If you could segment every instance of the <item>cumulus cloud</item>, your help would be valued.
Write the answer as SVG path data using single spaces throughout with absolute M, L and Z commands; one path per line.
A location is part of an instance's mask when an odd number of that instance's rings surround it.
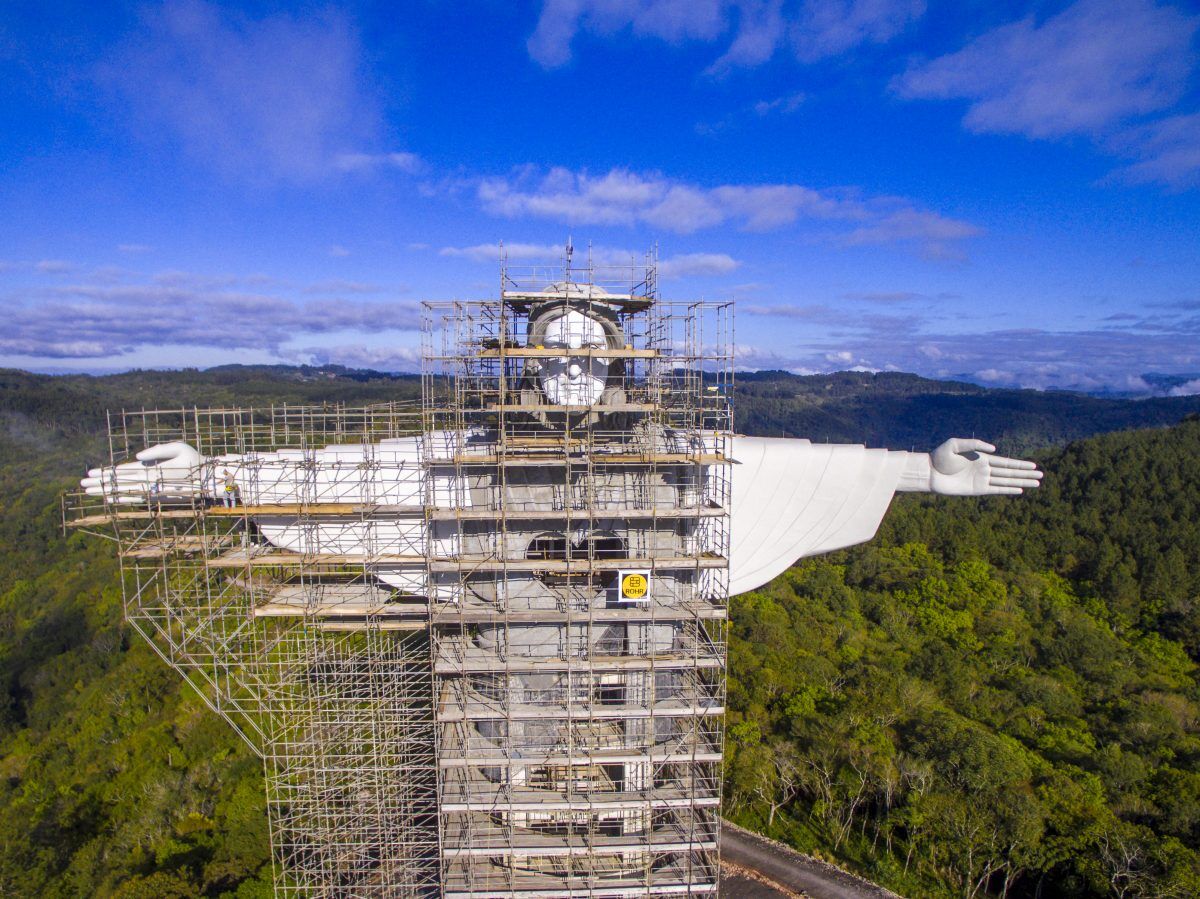
M 499 243 L 457 247 L 443 247 L 439 255 L 466 258 L 476 262 L 495 263 L 505 256 L 512 261 L 552 261 L 562 258 L 565 246 L 522 243 Z M 665 278 L 678 278 L 690 276 L 711 276 L 732 273 L 741 264 L 726 253 L 690 253 L 661 258 L 658 262 L 658 275 Z M 577 248 L 577 254 L 590 254 L 593 263 L 600 266 L 637 266 L 645 261 L 645 253 L 610 247 L 595 246 L 587 248 Z M 585 255 L 577 255 L 576 259 L 583 259 Z
M 346 147 L 368 146 L 380 132 L 380 104 L 363 79 L 361 44 L 348 16 L 332 8 L 299 16 L 282 12 L 257 19 L 198 0 L 171 0 L 145 14 L 140 30 L 118 48 L 99 74 L 102 81 L 126 97 L 146 132 L 167 132 L 191 155 L 220 170 L 262 180 L 315 178 L 365 154 L 345 154 Z M 382 154 L 387 159 L 408 154 Z
M 0 298 L 7 329 L 0 337 L 0 353 L 51 358 L 96 358 L 125 355 L 140 347 L 170 345 L 235 349 L 265 349 L 275 351 L 298 336 L 348 331 L 376 334 L 382 331 L 410 331 L 420 328 L 420 311 L 415 303 L 349 301 L 342 299 L 298 300 L 290 296 L 257 292 L 235 286 L 212 287 L 207 278 L 186 279 L 177 274 L 166 283 L 154 280 L 123 284 L 85 283 L 28 291 L 14 291 Z
M 1040 139 L 1076 134 L 1103 134 L 1121 120 L 1166 109 L 1181 97 L 1194 58 L 1190 46 L 1198 20 L 1168 6 L 1160 6 L 1150 0 L 1080 0 L 1066 10 L 1039 23 L 1032 16 L 991 30 L 956 52 L 912 66 L 892 83 L 897 93 L 904 98 L 963 99 L 970 101 L 964 124 L 973 131 L 1023 134 Z
M 421 367 L 421 356 L 419 347 L 370 347 L 354 344 L 348 345 L 340 344 L 326 347 L 310 347 L 285 354 L 289 358 L 299 362 L 316 365 L 341 365 L 351 368 L 363 368 L 389 372 L 419 372 Z
M 1200 17 L 1150 0 L 1080 0 L 1063 11 L 1039 22 L 1033 15 L 989 31 L 959 50 L 935 59 L 915 63 L 892 81 L 892 90 L 905 99 L 968 100 L 964 126 L 974 132 L 1019 134 L 1037 140 L 1081 135 L 1091 138 L 1102 150 L 1128 159 L 1128 163 L 1114 172 L 1112 178 L 1132 183 L 1158 183 L 1179 190 L 1200 184 L 1200 113 L 1169 113 L 1184 95 L 1198 57 L 1192 43 L 1200 24 Z
M 384 169 L 391 169 L 410 174 L 417 174 L 424 170 L 424 164 L 420 157 L 410 152 L 366 153 L 339 153 L 333 160 L 333 167 L 342 172 L 374 172 Z
M 993 386 L 1121 392 L 1145 395 L 1165 391 L 1140 376 L 1146 372 L 1193 373 L 1200 370 L 1200 316 L 1184 304 L 1101 328 L 1051 331 L 1031 328 L 963 331 L 959 322 L 948 332 L 934 310 L 913 314 L 862 315 L 860 307 L 841 307 L 818 303 L 738 304 L 739 333 L 761 332 L 763 327 L 747 321 L 766 316 L 791 322 L 766 333 L 787 332 L 787 351 L 775 351 L 766 368 L 821 371 L 854 369 L 910 371 L 930 377 L 965 379 Z M 1174 388 L 1177 396 L 1200 385 L 1189 382 Z
M 661 277 L 670 278 L 698 275 L 722 275 L 731 273 L 739 267 L 739 262 L 726 254 L 710 253 L 689 253 L 660 259 L 658 266 L 658 273 Z
M 365 282 L 332 279 L 317 282 L 304 287 L 303 292 L 307 294 L 373 294 L 382 292 L 384 288 L 376 284 Z
M 800 13 L 789 29 L 789 35 L 797 58 L 803 62 L 811 62 L 838 55 L 863 44 L 883 44 L 897 36 L 910 24 L 923 16 L 926 9 L 925 0 L 826 0 L 826 2 L 809 2 L 802 5 Z
M 572 43 L 582 31 L 609 39 L 627 30 L 638 38 L 656 38 L 674 46 L 690 41 L 727 43 L 726 49 L 709 70 L 716 73 L 734 67 L 761 65 L 785 47 L 801 62 L 809 63 L 836 56 L 863 44 L 886 43 L 925 13 L 925 0 L 806 0 L 786 4 L 778 0 L 544 0 L 538 23 L 526 46 L 532 58 L 546 68 L 558 67 L 572 60 Z
M 836 226 L 833 237 L 845 245 L 910 243 L 935 256 L 954 255 L 953 244 L 981 233 L 975 225 L 915 207 L 899 197 L 862 197 L 851 191 L 822 191 L 796 184 L 723 185 L 710 188 L 671 179 L 656 173 L 642 174 L 619 168 L 598 176 L 557 167 L 544 173 L 528 166 L 507 177 L 482 179 L 477 188 L 477 197 L 487 213 L 510 218 L 533 217 L 553 219 L 576 225 L 645 225 L 682 234 L 732 224 L 749 231 L 765 231 L 787 226 L 802 220 Z
M 787 115 L 797 111 L 807 99 L 807 95 L 803 92 L 796 92 L 768 100 L 761 100 L 755 103 L 752 108 L 755 114 L 762 117 L 777 113 Z
M 1200 185 L 1200 112 L 1191 114 L 1171 116 L 1147 125 L 1130 128 L 1113 139 L 1111 146 L 1120 154 L 1130 157 L 1133 161 L 1113 173 L 1115 178 L 1133 183 L 1161 183 L 1173 189 L 1180 190 Z
M 498 263 L 505 254 L 511 260 L 530 260 L 534 259 L 551 260 L 561 257 L 564 252 L 564 246 L 545 245 L 522 243 L 511 243 L 505 244 L 494 243 L 459 247 L 442 247 L 438 255 L 465 258 L 475 262 Z
M 1173 396 L 1193 396 L 1200 395 L 1200 379 L 1193 379 L 1175 387 L 1170 390 L 1168 395 Z

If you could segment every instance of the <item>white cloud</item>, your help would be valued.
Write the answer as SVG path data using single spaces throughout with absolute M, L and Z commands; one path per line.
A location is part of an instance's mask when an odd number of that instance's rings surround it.
M 413 331 L 421 327 L 418 305 L 410 302 L 375 302 L 334 299 L 299 300 L 286 294 L 237 289 L 226 284 L 227 279 L 175 273 L 168 283 L 154 279 L 118 284 L 88 282 L 0 295 L 0 309 L 7 326 L 0 338 L 0 354 L 53 358 L 95 358 L 126 355 L 139 348 L 169 345 L 234 349 L 263 349 L 275 351 L 299 336 L 353 331 L 373 335 L 386 331 Z
M 419 372 L 421 368 L 421 356 L 419 347 L 367 347 L 360 345 L 336 345 L 327 347 L 313 347 L 286 353 L 286 357 L 309 364 L 320 365 L 341 365 L 351 368 L 363 368 L 389 372 Z
M 74 264 L 63 260 L 42 260 L 36 263 L 35 267 L 38 272 L 45 274 L 65 274 L 75 270 Z
M 791 25 L 790 33 L 791 43 L 797 58 L 803 62 L 811 62 L 838 55 L 862 44 L 882 44 L 897 36 L 910 24 L 923 16 L 926 8 L 925 0 L 823 0 L 825 1 L 804 3 L 798 20 Z
M 796 111 L 807 100 L 807 95 L 803 92 L 795 92 L 769 100 L 762 100 L 755 103 L 752 108 L 756 115 L 761 117 L 776 113 L 787 115 Z
M 1160 183 L 1178 190 L 1200 185 L 1200 113 L 1168 117 L 1148 125 L 1132 128 L 1115 138 L 1112 145 L 1117 152 L 1136 160 L 1112 173 L 1115 178 L 1134 183 Z
M 360 41 L 347 15 L 330 7 L 298 16 L 280 12 L 260 19 L 197 0 L 172 0 L 146 12 L 141 29 L 118 47 L 100 73 L 101 80 L 126 96 L 144 133 L 170 135 L 191 155 L 220 170 L 260 180 L 309 179 L 327 174 L 347 147 L 369 145 L 380 131 L 381 115 L 377 99 L 362 77 Z
M 729 274 L 738 268 L 740 263 L 726 254 L 702 253 L 690 253 L 665 258 L 659 261 L 658 272 L 662 278 L 676 278 L 697 275 L 708 276 Z
M 1067 9 L 1039 23 L 1032 16 L 991 30 L 956 52 L 912 66 L 893 81 L 893 89 L 904 98 L 963 99 L 970 101 L 963 125 L 975 132 L 1018 133 L 1034 138 L 1051 138 L 1074 134 L 1103 135 L 1125 119 L 1167 109 L 1181 97 L 1195 57 L 1190 45 L 1199 19 L 1150 0 L 1080 0 Z
M 305 294 L 375 294 L 383 291 L 384 287 L 372 283 L 333 279 L 312 283 L 302 289 Z
M 1195 379 L 1186 382 L 1173 388 L 1169 392 L 1169 396 L 1193 396 L 1200 395 L 1200 379 Z
M 486 212 L 509 218 L 533 217 L 554 219 L 575 225 L 645 225 L 682 234 L 733 223 L 748 231 L 766 231 L 804 221 L 835 226 L 834 239 L 846 245 L 910 243 L 935 256 L 954 256 L 953 244 L 981 233 L 975 225 L 915 207 L 903 199 L 892 197 L 860 197 L 852 192 L 822 191 L 795 184 L 723 185 L 709 188 L 677 181 L 656 173 L 641 174 L 618 168 L 599 176 L 556 167 L 543 174 L 528 166 L 505 178 L 487 178 L 478 183 L 477 196 Z
M 987 383 L 999 383 L 1010 384 L 1016 382 L 1016 377 L 1012 372 L 993 368 L 989 368 L 975 372 L 976 378 Z
M 526 46 L 532 58 L 546 68 L 562 66 L 572 59 L 572 43 L 581 31 L 611 39 L 627 29 L 638 38 L 656 38 L 674 46 L 689 41 L 712 42 L 729 39 L 724 53 L 708 70 L 717 74 L 734 67 L 755 66 L 769 61 L 780 48 L 789 48 L 798 60 L 807 64 L 843 53 L 861 44 L 886 42 L 924 14 L 926 0 L 805 0 L 786 10 L 781 0 L 544 0 L 541 16 Z
M 504 254 L 511 261 L 553 261 L 561 259 L 564 253 L 564 245 L 544 245 L 524 243 L 507 243 L 502 246 L 498 244 L 485 244 L 463 247 L 444 247 L 438 253 L 443 256 L 466 258 L 470 261 L 497 264 Z M 690 253 L 661 258 L 658 263 L 658 275 L 665 278 L 679 278 L 691 276 L 711 276 L 732 273 L 741 264 L 726 253 Z M 589 248 L 576 248 L 576 261 L 583 260 L 589 252 L 592 260 L 598 266 L 637 266 L 643 263 L 646 254 L 613 247 L 594 246 Z
M 967 222 L 946 217 L 898 203 L 889 210 L 886 203 L 879 203 L 873 221 L 856 228 L 843 238 L 846 245 L 869 245 L 911 241 L 920 245 L 925 255 L 931 258 L 957 259 L 963 256 L 958 242 L 981 234 L 980 229 Z
M 564 246 L 543 245 L 520 243 L 510 243 L 502 245 L 497 244 L 483 244 L 464 247 L 443 247 L 438 254 L 443 256 L 467 258 L 472 261 L 498 264 L 503 254 L 512 260 L 551 260 L 561 257 L 564 251 Z
M 328 255 L 335 258 L 344 258 L 351 255 L 351 251 L 342 245 L 333 244 L 328 249 Z
M 134 255 L 144 254 L 152 251 L 153 247 L 145 244 L 135 243 L 125 243 L 117 245 L 117 250 L 123 254 Z
M 423 161 L 415 154 L 407 152 L 371 153 L 339 153 L 333 160 L 333 167 L 342 172 L 365 172 L 370 173 L 385 169 L 393 169 L 410 174 L 420 173 L 425 167 Z

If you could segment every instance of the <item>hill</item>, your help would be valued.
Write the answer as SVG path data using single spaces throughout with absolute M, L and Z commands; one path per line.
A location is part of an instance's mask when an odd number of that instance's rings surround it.
M 1043 456 L 1047 484 L 1035 494 L 1011 502 L 898 496 L 876 541 L 851 551 L 803 562 L 767 586 L 733 600 L 729 694 L 729 799 L 737 820 L 800 847 L 851 861 L 866 875 L 908 896 L 1186 897 L 1200 895 L 1200 573 L 1192 563 L 1200 538 L 1200 420 L 1167 429 L 1116 433 L 1083 441 Z
M 1032 497 L 995 503 L 901 496 L 874 544 L 796 567 L 764 589 L 735 600 L 730 656 L 728 796 L 737 819 L 807 849 L 835 857 L 912 896 L 963 896 L 1009 888 L 1009 895 L 1103 896 L 1115 885 L 1128 896 L 1195 895 L 1200 816 L 1195 546 L 1200 545 L 1200 422 L 1111 434 L 1041 454 L 1048 485 Z M 57 497 L 100 452 L 105 408 L 336 401 L 359 403 L 417 396 L 416 378 L 312 369 L 234 367 L 198 372 L 138 372 L 100 378 L 0 374 L 0 735 L 0 895 L 268 896 L 270 868 L 259 762 L 122 623 L 116 560 L 106 543 L 60 533 Z M 1137 402 L 986 389 L 898 375 L 796 376 L 765 372 L 739 378 L 741 430 L 926 447 L 953 433 L 988 435 L 1010 451 L 1134 425 L 1173 424 L 1200 407 L 1197 398 Z
M 961 382 L 931 380 L 910 374 L 842 372 L 826 375 L 799 376 L 777 371 L 739 373 L 735 389 L 736 427 L 741 433 L 769 436 L 807 437 L 816 441 L 928 449 L 950 436 L 984 436 L 1013 454 L 1117 430 L 1171 425 L 1190 414 L 1200 414 L 1200 396 L 1135 400 L 1094 397 L 1075 393 L 985 388 Z M 0 370 L 0 438 L 51 440 L 68 453 L 74 442 L 103 430 L 106 410 L 320 403 L 361 404 L 420 398 L 420 377 L 339 367 L 223 366 L 205 370 L 138 371 L 106 376 L 32 374 L 17 370 Z
M 912 374 L 843 372 L 827 375 L 799 376 L 774 371 L 738 374 L 736 393 L 736 418 L 738 429 L 747 434 L 809 438 L 820 442 L 857 443 L 901 449 L 930 449 L 949 436 L 979 436 L 1002 445 L 1006 452 L 1018 453 L 1112 431 L 1174 424 L 1187 414 L 1200 413 L 1200 397 L 1174 397 L 1137 400 L 1095 397 L 1077 393 L 985 388 L 968 383 L 930 380 Z

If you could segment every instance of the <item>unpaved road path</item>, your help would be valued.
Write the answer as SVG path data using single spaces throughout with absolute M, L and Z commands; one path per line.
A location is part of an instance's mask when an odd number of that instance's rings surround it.
M 721 855 L 723 863 L 729 863 L 733 868 L 721 893 L 722 899 L 748 899 L 804 896 L 813 899 L 901 899 L 897 894 L 837 868 L 724 821 L 721 834 Z M 767 880 L 770 885 L 755 880 L 754 875 Z

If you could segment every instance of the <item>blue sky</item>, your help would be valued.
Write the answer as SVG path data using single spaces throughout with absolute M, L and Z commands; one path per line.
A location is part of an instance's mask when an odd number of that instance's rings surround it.
M 1145 372 L 1192 375 L 1176 392 L 1200 392 L 1200 7 L 1164 0 L 992 3 L 973 0 L 547 0 L 543 4 L 407 2 L 403 4 L 9 3 L 0 8 L 0 316 L 0 365 L 43 371 L 93 371 L 282 360 L 415 371 L 420 300 L 495 296 L 499 240 L 514 259 L 556 252 L 569 235 L 605 260 L 659 248 L 665 297 L 737 300 L 738 363 L 745 368 L 905 370 L 990 384 L 1146 391 Z

